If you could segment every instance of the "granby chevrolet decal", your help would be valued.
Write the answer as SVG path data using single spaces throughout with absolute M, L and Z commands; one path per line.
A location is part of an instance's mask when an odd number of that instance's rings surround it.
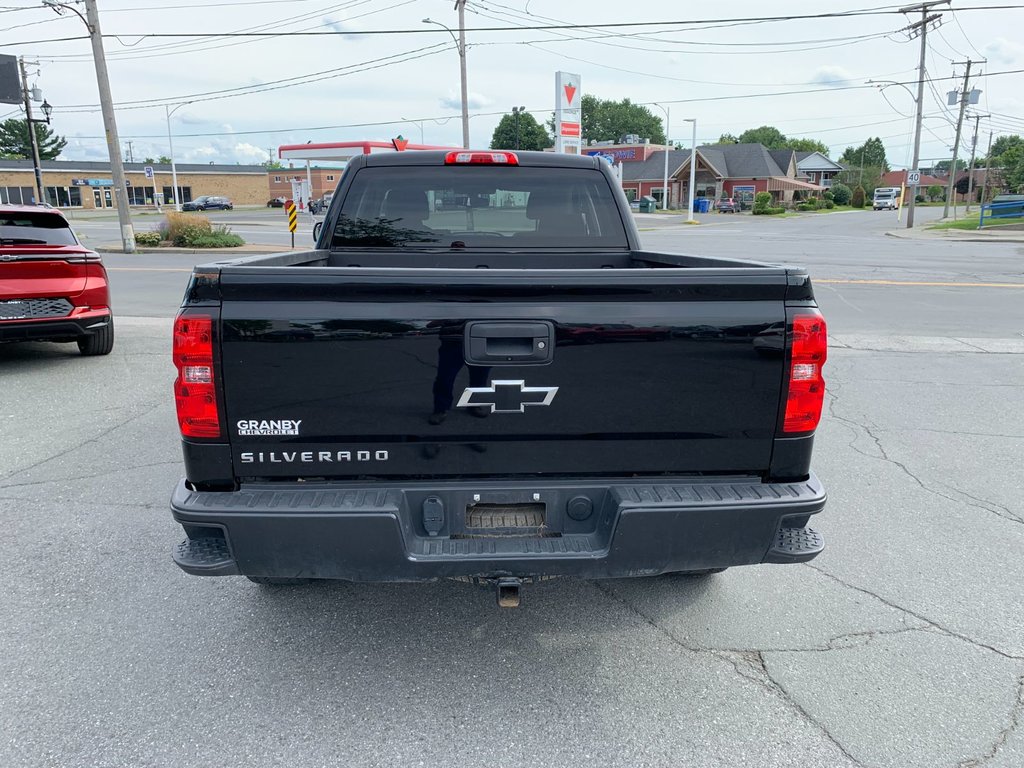
M 302 420 L 239 420 L 236 424 L 239 436 L 270 436 L 299 435 L 299 430 Z

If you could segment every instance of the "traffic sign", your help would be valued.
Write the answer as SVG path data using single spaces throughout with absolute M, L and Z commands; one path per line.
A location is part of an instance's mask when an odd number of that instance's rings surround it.
M 907 175 L 906 184 L 909 186 L 916 186 L 920 184 L 921 173 L 920 170 L 908 170 Z
M 293 233 L 297 230 L 297 210 L 294 201 L 291 200 L 287 200 L 284 207 L 287 218 L 289 231 Z

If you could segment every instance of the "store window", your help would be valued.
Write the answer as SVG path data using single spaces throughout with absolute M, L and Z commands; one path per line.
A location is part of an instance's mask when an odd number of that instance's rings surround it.
M 282 179 L 282 177 L 278 175 L 276 176 L 274 176 L 274 183 L 281 183 Z
M 192 199 L 191 188 L 190 186 L 182 187 L 178 186 L 178 203 L 190 202 Z M 173 190 L 171 186 L 165 186 L 162 190 L 165 204 L 174 204 Z
M 154 195 L 155 191 L 154 187 L 128 187 L 127 194 L 129 205 L 142 206 L 154 204 Z
M 58 208 L 81 207 L 82 203 L 81 193 L 79 187 L 46 187 L 45 190 L 47 201 L 50 205 Z
M 0 203 L 23 205 L 36 205 L 35 190 L 31 187 L 6 187 L 0 186 Z

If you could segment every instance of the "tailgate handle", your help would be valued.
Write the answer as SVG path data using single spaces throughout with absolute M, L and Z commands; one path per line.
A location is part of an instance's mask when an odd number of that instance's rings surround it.
M 546 364 L 552 360 L 554 343 L 554 329 L 552 323 L 545 321 L 471 321 L 466 324 L 465 339 L 465 359 L 468 364 L 501 365 Z

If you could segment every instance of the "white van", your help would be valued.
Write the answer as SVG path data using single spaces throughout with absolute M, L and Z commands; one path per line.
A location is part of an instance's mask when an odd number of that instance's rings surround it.
M 878 210 L 887 209 L 894 210 L 898 208 L 900 204 L 901 187 L 879 187 L 874 190 L 873 201 L 873 210 Z

